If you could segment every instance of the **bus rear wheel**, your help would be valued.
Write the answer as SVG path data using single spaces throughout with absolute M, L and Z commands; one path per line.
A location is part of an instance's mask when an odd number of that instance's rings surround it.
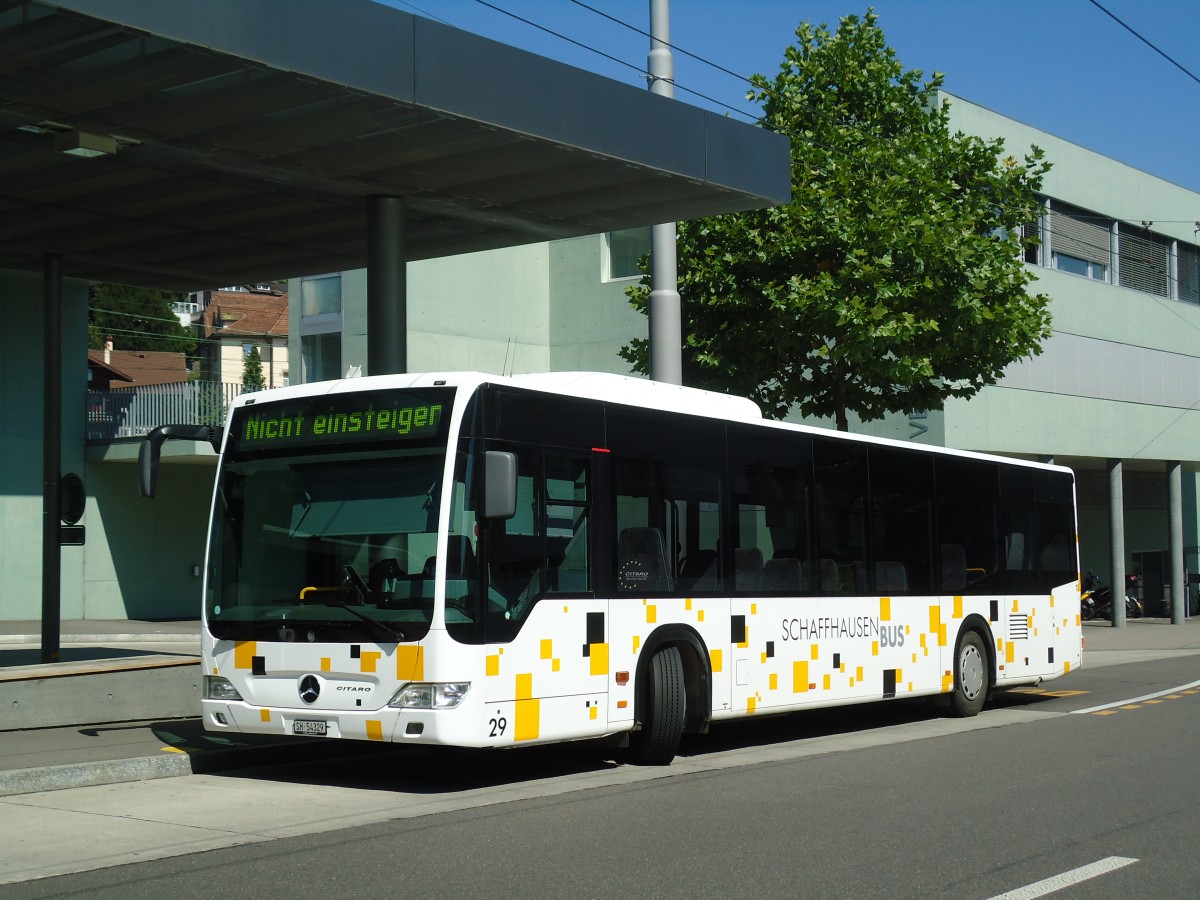
M 951 699 L 951 708 L 956 717 L 974 717 L 982 708 L 989 693 L 988 658 L 983 639 L 977 631 L 971 630 L 963 633 L 956 648 L 954 660 L 954 687 Z
M 686 691 L 682 659 L 678 646 L 668 646 L 657 651 L 651 659 L 643 689 L 642 705 L 643 713 L 641 730 L 632 734 L 630 740 L 630 757 L 633 762 L 643 765 L 669 765 L 677 753 L 683 731 L 686 711 Z

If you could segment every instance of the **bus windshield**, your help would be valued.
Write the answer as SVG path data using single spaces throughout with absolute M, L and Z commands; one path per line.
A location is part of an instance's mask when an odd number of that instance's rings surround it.
M 412 448 L 398 451 L 274 458 L 228 463 L 223 469 L 217 497 L 206 600 L 207 623 L 215 637 L 316 641 L 411 641 L 424 636 L 430 625 L 433 602 L 433 566 L 426 564 L 435 557 L 445 452 Z
M 235 411 L 219 477 L 209 552 L 205 621 L 216 638 L 290 641 L 397 642 L 418 640 L 427 633 L 433 616 L 434 572 L 452 389 L 431 389 L 352 392 L 247 403 Z

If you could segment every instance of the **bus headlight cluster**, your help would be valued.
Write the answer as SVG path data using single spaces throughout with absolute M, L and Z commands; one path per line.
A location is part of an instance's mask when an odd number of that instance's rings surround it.
M 231 701 L 239 701 L 243 699 L 240 694 L 228 679 L 220 676 L 206 675 L 203 678 L 203 695 L 204 699 Z
M 389 707 L 404 709 L 452 709 L 460 705 L 469 691 L 470 683 L 410 683 L 401 688 L 388 703 Z

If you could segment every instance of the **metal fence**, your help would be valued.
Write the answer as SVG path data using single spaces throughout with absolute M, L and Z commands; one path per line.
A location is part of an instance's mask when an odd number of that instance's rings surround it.
M 87 391 L 87 440 L 98 440 L 143 436 L 155 427 L 165 424 L 200 424 L 223 425 L 230 402 L 245 390 L 243 384 L 207 382 L 182 382 L 178 383 L 114 388 L 107 391 Z

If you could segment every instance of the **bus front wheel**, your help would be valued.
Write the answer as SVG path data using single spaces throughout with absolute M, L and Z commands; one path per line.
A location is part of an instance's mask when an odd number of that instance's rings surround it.
M 631 760 L 641 765 L 668 765 L 677 753 L 684 727 L 686 708 L 686 691 L 682 659 L 678 646 L 666 646 L 656 652 L 651 659 L 643 687 L 642 707 L 643 711 L 641 730 L 630 735 Z
M 962 717 L 975 716 L 982 708 L 987 698 L 989 689 L 988 658 L 983 639 L 977 631 L 971 630 L 964 633 L 961 637 L 955 653 L 954 664 L 954 686 L 951 698 L 951 707 L 955 715 Z

